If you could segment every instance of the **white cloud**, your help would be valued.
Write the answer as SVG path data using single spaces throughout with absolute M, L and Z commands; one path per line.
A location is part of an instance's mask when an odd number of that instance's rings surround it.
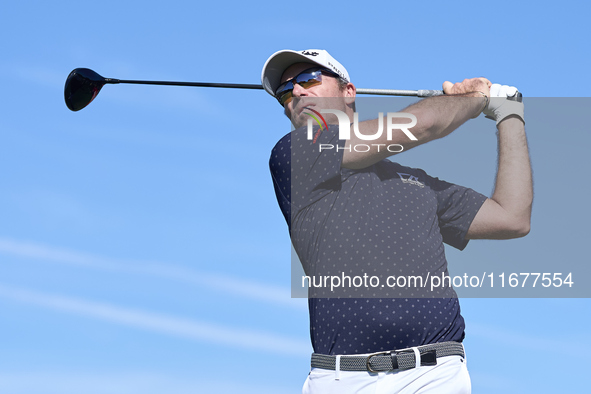
M 47 372 L 28 371 L 19 373 L 0 373 L 0 392 L 15 394 L 82 394 L 127 394 L 131 393 L 154 394 L 170 393 L 181 394 L 208 393 L 230 393 L 253 394 L 267 393 L 282 394 L 298 392 L 292 388 L 256 385 L 240 382 L 232 382 L 231 376 L 227 381 L 215 380 L 191 379 L 181 376 L 170 376 L 152 372 L 88 373 L 77 371 L 55 371 Z
M 92 318 L 187 339 L 215 343 L 231 347 L 292 356 L 308 356 L 311 352 L 310 344 L 306 341 L 289 338 L 266 332 L 228 327 L 200 321 L 135 309 L 126 308 L 108 304 L 17 288 L 0 284 L 0 297 L 53 310 Z
M 160 278 L 208 287 L 215 290 L 273 304 L 303 309 L 307 308 L 307 304 L 300 299 L 291 299 L 290 289 L 254 281 L 242 279 L 220 274 L 195 271 L 185 267 L 161 263 L 132 261 L 111 259 L 61 248 L 0 237 L 0 253 L 35 259 L 43 261 L 82 267 L 106 271 L 155 276 Z

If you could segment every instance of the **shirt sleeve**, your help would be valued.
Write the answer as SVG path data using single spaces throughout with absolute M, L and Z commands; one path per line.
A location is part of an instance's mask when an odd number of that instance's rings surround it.
M 279 141 L 272 150 L 269 165 L 275 193 L 277 201 L 288 226 L 290 226 L 291 208 L 291 134 L 288 134 Z
M 341 184 L 341 166 L 344 146 L 346 141 L 338 139 L 338 126 L 329 126 L 329 128 L 322 130 L 315 128 L 313 138 L 308 140 L 307 127 L 297 129 L 281 139 L 273 149 L 270 160 L 270 169 L 278 202 L 288 225 L 291 225 L 291 218 L 304 208 L 340 188 Z
M 444 242 L 462 251 L 467 245 L 469 240 L 465 239 L 466 234 L 471 224 L 487 197 L 471 189 L 443 181 L 436 178 L 430 178 L 431 189 L 435 192 L 437 200 L 437 212 L 440 229 Z

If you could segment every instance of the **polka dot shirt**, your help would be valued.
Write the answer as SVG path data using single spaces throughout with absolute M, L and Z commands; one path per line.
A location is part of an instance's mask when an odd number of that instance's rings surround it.
M 307 139 L 307 128 L 297 129 L 281 139 L 272 150 L 270 168 L 277 199 L 289 227 L 292 242 L 307 275 L 410 275 L 435 275 L 448 274 L 443 242 L 461 250 L 469 243 L 463 238 L 486 197 L 470 189 L 448 183 L 428 175 L 423 170 L 406 167 L 386 159 L 362 170 L 341 169 L 345 141 L 338 139 L 338 128 L 331 126 L 322 132 L 316 142 Z M 465 325 L 454 290 L 440 298 L 427 298 L 411 292 L 397 297 L 381 297 L 379 293 L 368 293 L 358 289 L 340 294 L 315 293 L 309 299 L 310 327 L 314 352 L 325 354 L 355 354 L 391 350 L 444 341 L 463 341 Z M 333 148 L 320 150 L 320 144 L 331 144 Z

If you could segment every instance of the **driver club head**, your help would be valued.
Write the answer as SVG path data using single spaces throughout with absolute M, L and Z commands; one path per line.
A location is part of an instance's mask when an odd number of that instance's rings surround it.
M 82 109 L 92 102 L 106 82 L 105 78 L 92 70 L 85 68 L 77 68 L 72 71 L 67 78 L 65 85 L 64 92 L 65 101 L 68 108 L 72 111 L 78 111 Z

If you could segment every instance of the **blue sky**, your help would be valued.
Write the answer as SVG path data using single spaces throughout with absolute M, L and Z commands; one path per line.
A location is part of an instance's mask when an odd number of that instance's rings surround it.
M 575 96 L 577 107 L 586 108 L 589 84 L 585 77 L 591 67 L 587 41 L 589 5 L 580 2 L 532 3 L 419 2 L 404 4 L 382 1 L 332 5 L 267 2 L 68 2 L 22 1 L 1 6 L 0 104 L 0 338 L 0 393 L 187 393 L 192 392 L 297 393 L 307 375 L 310 349 L 306 300 L 290 298 L 290 246 L 286 226 L 276 204 L 267 165 L 270 149 L 291 127 L 273 98 L 260 91 L 122 85 L 105 87 L 89 107 L 73 114 L 62 101 L 65 78 L 75 67 L 87 67 L 112 78 L 259 83 L 261 68 L 268 56 L 279 49 L 325 48 L 346 66 L 355 84 L 363 88 L 438 89 L 443 81 L 485 76 L 495 82 L 517 86 L 526 97 L 548 98 L 549 110 L 525 112 L 537 190 L 531 234 L 521 240 L 472 242 L 464 252 L 447 251 L 451 269 L 467 266 L 530 268 L 534 262 L 554 270 L 590 263 L 584 246 L 590 236 L 586 153 L 591 142 L 584 116 L 565 122 Z M 588 298 L 499 299 L 466 298 L 460 301 L 467 324 L 466 346 L 474 393 L 585 392 L 591 303 Z M 489 194 L 493 186 L 496 144 L 493 129 L 471 133 L 468 125 L 449 137 L 396 157 L 401 163 L 422 168 L 439 177 Z

